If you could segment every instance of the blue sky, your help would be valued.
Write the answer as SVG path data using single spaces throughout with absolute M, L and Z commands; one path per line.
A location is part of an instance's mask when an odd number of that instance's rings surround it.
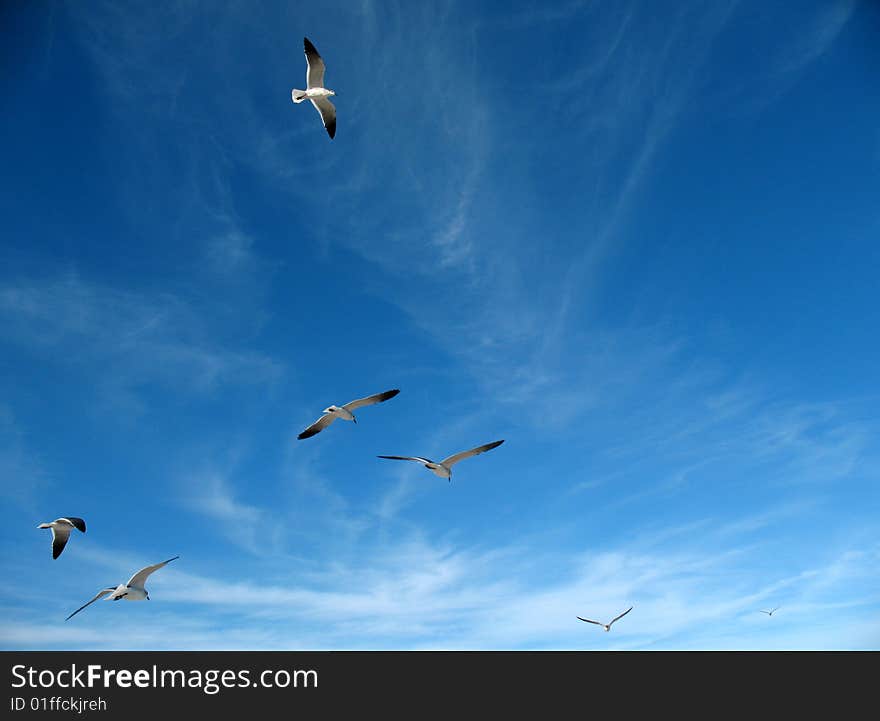
M 878 300 L 880 151 L 876 4 L 853 2 L 365 2 L 335 3 L 15 3 L 3 5 L 0 284 L 0 469 L 4 506 L 0 646 L 10 649 L 880 649 L 880 416 L 880 304 Z M 338 135 L 329 141 L 313 108 L 290 103 L 290 88 L 304 86 L 303 35 L 322 52 L 338 112 Z M 67 623 L 63 618 L 105 585 L 124 582 L 134 570 L 178 554 L 180 559 L 150 578 L 151 603 L 95 604 Z M 396 386 L 401 395 L 305 442 L 295 436 L 327 406 Z M 450 484 L 415 464 L 378 460 L 376 454 L 443 456 L 501 437 L 505 445 L 459 465 Z M 70 513 L 89 523 L 55 562 L 38 523 Z M 608 635 L 574 617 L 610 618 L 632 604 L 636 609 Z

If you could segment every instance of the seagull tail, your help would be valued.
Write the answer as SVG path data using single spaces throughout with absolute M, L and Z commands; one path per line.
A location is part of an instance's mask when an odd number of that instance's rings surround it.
M 295 103 L 300 103 L 307 99 L 307 93 L 303 90 L 294 89 L 291 91 L 292 101 Z

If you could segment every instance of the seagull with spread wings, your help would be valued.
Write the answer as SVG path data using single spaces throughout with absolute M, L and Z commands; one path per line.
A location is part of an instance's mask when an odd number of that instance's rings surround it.
M 452 470 L 452 466 L 460 461 L 495 448 L 502 444 L 505 441 L 502 439 L 465 451 L 457 453 L 446 458 L 439 462 L 434 462 L 429 459 L 421 457 L 410 457 L 386 455 L 380 455 L 379 458 L 387 459 L 416 461 L 422 464 L 438 476 L 451 480 Z
M 767 614 L 768 616 L 772 616 L 780 607 L 776 607 L 771 610 L 763 610 L 762 608 L 761 612 Z
M 115 587 L 107 587 L 96 594 L 92 599 L 72 613 L 64 620 L 68 620 L 94 602 L 105 596 L 110 600 L 116 601 L 123 599 L 129 601 L 150 600 L 148 592 L 145 587 L 146 580 L 153 573 L 179 557 L 178 555 L 163 562 L 146 567 L 135 573 L 126 584 L 121 584 Z
M 383 402 L 399 394 L 399 389 L 392 389 L 370 396 L 352 401 L 342 406 L 332 405 L 322 411 L 323 415 L 298 435 L 298 439 L 304 439 L 315 435 L 325 429 L 337 418 L 358 423 L 353 411 L 362 407 Z
M 44 529 L 51 529 L 53 540 L 52 546 L 53 554 L 53 559 L 57 559 L 65 548 L 71 533 L 72 529 L 77 528 L 81 533 L 86 533 L 86 525 L 83 519 L 71 516 L 59 518 L 49 523 L 41 523 L 37 528 Z
M 307 90 L 292 89 L 291 94 L 293 102 L 299 104 L 308 98 L 320 115 L 324 126 L 330 138 L 334 138 L 336 130 L 336 109 L 329 99 L 330 96 L 336 96 L 335 92 L 324 87 L 325 65 L 320 55 L 308 38 L 304 38 L 304 50 L 307 61 L 307 71 L 306 75 L 307 85 Z
M 633 609 L 633 605 L 631 607 L 613 619 L 607 624 L 577 616 L 579 620 L 589 623 L 602 626 L 606 632 L 610 631 L 612 625 L 618 620 L 629 613 Z

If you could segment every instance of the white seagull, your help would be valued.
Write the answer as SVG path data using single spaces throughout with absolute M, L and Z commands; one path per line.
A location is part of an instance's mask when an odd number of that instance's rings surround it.
M 76 517 L 69 516 L 56 519 L 49 523 L 41 523 L 37 528 L 44 529 L 52 529 L 53 543 L 52 542 L 53 559 L 57 559 L 60 555 L 65 547 L 69 538 L 72 529 L 75 528 L 84 534 L 86 531 L 86 525 L 84 520 Z
M 451 467 L 455 464 L 462 460 L 495 448 L 505 441 L 502 439 L 465 451 L 455 454 L 446 458 L 439 462 L 434 462 L 426 458 L 420 457 L 409 457 L 386 455 L 380 455 L 379 458 L 387 459 L 415 461 L 421 463 L 435 474 L 443 478 L 451 479 L 452 472 Z
M 307 90 L 292 89 L 291 94 L 293 102 L 297 104 L 309 99 L 320 115 L 324 126 L 330 138 L 334 139 L 336 128 L 336 111 L 328 96 L 336 96 L 335 92 L 327 89 L 323 86 L 324 82 L 325 65 L 314 45 L 310 42 L 308 38 L 304 38 L 304 50 L 307 61 L 307 71 L 306 75 L 307 85 Z
M 768 616 L 772 616 L 774 612 L 776 612 L 781 607 L 777 607 L 773 609 L 768 611 L 769 610 L 763 610 L 762 608 L 761 612 L 767 614 Z
M 380 403 L 394 397 L 399 393 L 399 389 L 392 389 L 367 397 L 354 400 L 342 406 L 332 405 L 322 411 L 323 415 L 298 435 L 298 439 L 304 439 L 315 435 L 325 429 L 337 418 L 357 423 L 353 411 L 364 406 Z
M 633 605 L 631 607 L 613 619 L 607 624 L 577 616 L 579 620 L 589 623 L 602 626 L 606 632 L 610 631 L 612 625 L 618 620 L 629 613 L 633 609 Z
M 100 591 L 89 601 L 68 616 L 65 620 L 68 620 L 92 603 L 98 600 L 104 596 L 108 596 L 107 600 L 117 601 L 123 599 L 129 601 L 150 600 L 145 585 L 148 576 L 180 556 L 176 556 L 163 562 L 143 568 L 134 574 L 126 584 L 121 584 L 115 587 L 108 587 Z

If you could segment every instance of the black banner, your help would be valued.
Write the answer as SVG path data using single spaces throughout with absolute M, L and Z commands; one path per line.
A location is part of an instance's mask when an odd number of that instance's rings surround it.
M 713 717 L 718 710 L 750 712 L 775 708 L 789 713 L 801 706 L 814 712 L 826 700 L 836 716 L 860 709 L 856 678 L 876 674 L 876 653 L 629 652 L 422 652 L 4 652 L 8 695 L 5 705 L 13 718 L 39 713 L 155 719 L 162 712 L 223 714 L 290 713 L 327 713 L 376 710 L 406 717 L 468 712 L 477 704 L 492 713 L 534 711 L 614 708 L 614 712 L 655 713 L 660 710 L 692 710 Z

